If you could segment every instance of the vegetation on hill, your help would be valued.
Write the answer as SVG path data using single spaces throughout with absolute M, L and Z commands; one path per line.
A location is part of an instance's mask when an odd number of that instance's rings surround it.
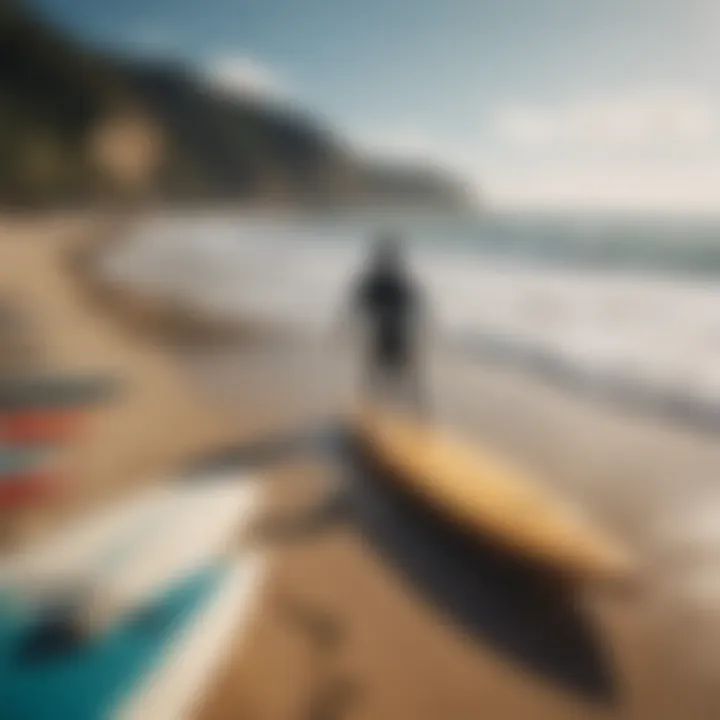
M 415 198 L 423 203 L 433 198 L 444 203 L 454 192 L 455 183 L 427 172 L 408 173 L 372 166 L 348 151 L 343 142 L 313 120 L 288 107 L 232 95 L 215 88 L 182 65 L 116 57 L 80 46 L 12 0 L 2 0 L 0 7 L 0 203 L 25 205 L 94 201 L 130 195 L 167 200 L 212 199 L 307 203 L 332 203 Z M 128 171 L 127 158 L 138 155 Z M 103 138 L 102 153 L 96 138 Z
M 95 192 L 99 179 L 82 148 L 93 122 L 120 100 L 121 95 L 114 76 L 104 65 L 53 30 L 27 14 L 14 3 L 0 3 L 0 196 L 4 201 L 31 202 L 43 199 L 66 199 Z

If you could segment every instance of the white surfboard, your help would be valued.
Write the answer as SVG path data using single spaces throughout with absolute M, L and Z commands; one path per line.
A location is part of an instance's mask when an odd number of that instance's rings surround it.
M 258 506 L 259 488 L 256 481 L 240 473 L 214 474 L 192 481 L 159 484 L 141 492 L 135 497 L 66 528 L 41 542 L 0 562 L 0 595 L 16 596 L 25 604 L 49 604 L 80 593 L 81 617 L 94 632 L 106 627 L 125 612 L 150 599 L 170 583 L 222 552 L 239 532 L 250 523 Z
M 83 605 L 81 619 L 93 633 L 104 630 L 141 604 L 149 601 L 165 588 L 192 572 L 230 548 L 232 541 L 251 521 L 258 507 L 259 488 L 255 483 L 236 474 L 229 476 L 210 477 L 181 487 L 176 497 L 172 498 L 171 512 L 163 512 L 158 518 L 154 531 L 131 556 L 108 568 L 101 574 Z
M 236 562 L 208 605 L 182 630 L 166 650 L 162 662 L 152 671 L 122 701 L 112 716 L 118 720 L 185 720 L 195 716 L 205 692 L 230 651 L 236 649 L 258 608 L 259 595 L 266 569 L 265 557 L 257 554 L 252 554 Z
M 173 485 L 165 483 L 153 485 L 130 498 L 75 521 L 44 538 L 0 560 L 0 592 L 20 592 L 25 600 L 49 598 L 79 584 L 105 562 L 110 562 L 121 548 L 150 530 L 157 517 L 176 495 Z
M 206 688 L 228 652 L 242 637 L 243 630 L 252 615 L 265 572 L 266 558 L 256 551 L 243 551 L 236 542 L 255 517 L 261 503 L 261 487 L 255 479 L 239 473 L 214 474 L 188 482 L 173 483 L 144 492 L 114 509 L 87 520 L 21 555 L 3 562 L 0 572 L 0 590 L 27 591 L 31 599 L 41 601 L 43 592 L 54 594 L 78 581 L 91 592 L 80 598 L 74 610 L 97 642 L 113 641 L 111 632 L 126 633 L 124 622 L 131 612 L 163 602 L 185 579 L 210 570 L 217 573 L 218 582 L 188 616 L 178 620 L 161 655 L 147 672 L 118 698 L 107 698 L 111 704 L 102 711 L 109 717 L 125 720 L 182 720 L 193 716 Z

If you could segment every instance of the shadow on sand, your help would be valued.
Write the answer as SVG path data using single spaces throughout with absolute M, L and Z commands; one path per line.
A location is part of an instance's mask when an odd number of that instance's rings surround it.
M 258 467 L 266 463 L 291 460 L 306 452 L 320 452 L 337 464 L 338 487 L 315 507 L 276 522 L 268 518 L 260 529 L 262 539 L 271 542 L 297 541 L 345 522 L 355 527 L 373 549 L 399 572 L 421 596 L 469 636 L 492 647 L 511 661 L 589 700 L 609 705 L 617 699 L 611 663 L 590 620 L 582 612 L 572 588 L 541 568 L 519 562 L 491 544 L 466 535 L 403 492 L 398 483 L 368 462 L 346 433 L 325 429 L 266 439 L 253 444 L 228 448 L 199 464 L 195 470 Z
M 522 666 L 588 699 L 610 705 L 617 699 L 610 662 L 590 619 L 584 616 L 571 587 L 543 569 L 509 556 L 490 543 L 468 536 L 400 490 L 400 486 L 366 459 L 350 440 L 343 447 L 341 468 L 347 479 L 355 523 L 372 547 L 401 573 L 421 595 L 468 635 L 488 644 Z

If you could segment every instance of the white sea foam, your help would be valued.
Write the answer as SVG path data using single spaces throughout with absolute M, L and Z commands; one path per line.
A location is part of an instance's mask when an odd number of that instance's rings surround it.
M 468 338 L 489 336 L 511 340 L 535 352 L 552 354 L 572 369 L 597 377 L 620 377 L 640 385 L 720 404 L 720 281 L 683 275 L 601 267 L 537 263 L 530 252 L 524 259 L 495 252 L 483 252 L 483 247 L 446 243 L 439 227 L 436 244 L 422 242 L 412 248 L 412 261 L 430 296 L 439 325 L 447 333 Z M 108 261 L 107 271 L 116 279 L 134 282 L 155 292 L 180 294 L 206 309 L 223 314 L 251 314 L 297 324 L 318 332 L 329 325 L 366 253 L 364 238 L 368 222 L 255 219 L 217 217 L 161 218 L 142 227 L 125 247 Z M 467 237 L 468 219 L 463 219 L 462 230 Z M 487 230 L 477 227 L 478 238 Z M 587 236 L 578 230 L 580 243 Z M 538 228 L 540 238 L 548 229 Z

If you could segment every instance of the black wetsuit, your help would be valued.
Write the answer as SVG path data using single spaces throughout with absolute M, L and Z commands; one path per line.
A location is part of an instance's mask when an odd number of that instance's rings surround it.
M 419 401 L 417 357 L 417 325 L 419 306 L 418 292 L 412 281 L 400 271 L 373 271 L 360 283 L 356 298 L 360 312 L 368 321 L 369 328 L 367 370 L 368 389 L 374 393 L 381 389 L 387 393 L 389 382 L 406 384 L 410 380 L 413 399 Z

